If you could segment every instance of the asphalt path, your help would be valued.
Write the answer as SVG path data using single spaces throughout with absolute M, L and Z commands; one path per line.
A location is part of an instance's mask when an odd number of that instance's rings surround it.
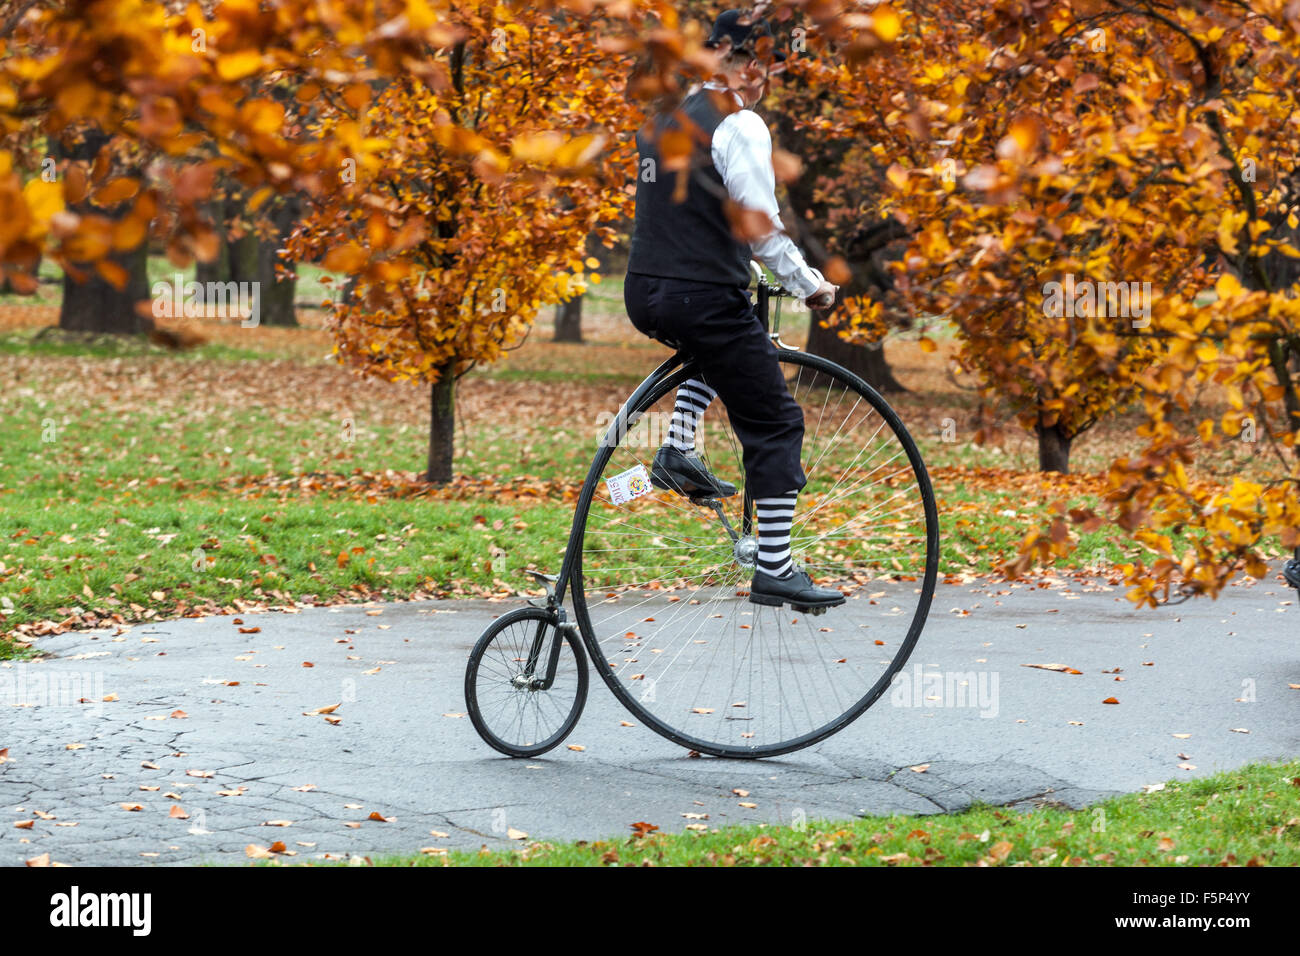
M 464 711 L 463 668 L 474 639 L 492 619 L 523 602 L 452 601 L 317 608 L 278 612 L 160 622 L 114 631 L 70 633 L 40 639 L 44 661 L 0 664 L 0 854 L 4 866 L 42 857 L 64 864 L 245 863 L 250 848 L 282 843 L 294 861 L 517 845 L 522 841 L 621 837 L 641 820 L 667 831 L 748 822 L 787 824 L 868 814 L 935 814 L 981 802 L 1025 808 L 1045 803 L 1082 807 L 1108 795 L 1300 754 L 1300 654 L 1294 594 L 1279 580 L 1229 588 L 1223 596 L 1155 610 L 1132 608 L 1119 587 L 1083 582 L 939 585 L 925 633 L 892 691 L 849 728 L 813 748 L 761 762 L 696 757 L 635 723 L 595 677 L 586 711 L 566 745 L 536 760 L 505 759 L 481 743 Z

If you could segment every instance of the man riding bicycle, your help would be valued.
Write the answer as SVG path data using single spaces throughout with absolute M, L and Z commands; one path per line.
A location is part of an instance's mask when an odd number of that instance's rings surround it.
M 758 555 L 749 597 L 756 604 L 826 608 L 845 601 L 839 591 L 816 587 L 807 573 L 792 563 L 790 533 L 798 493 L 807 481 L 800 463 L 804 425 L 802 410 L 790 395 L 772 343 L 754 309 L 748 291 L 751 257 L 765 264 L 785 286 L 815 308 L 830 308 L 838 289 L 808 264 L 783 229 L 776 200 L 771 138 L 764 121 L 752 110 L 766 92 L 769 68 L 755 52 L 755 41 L 772 35 L 766 22 L 733 9 L 720 15 L 706 44 L 720 51 L 720 74 L 690 93 L 675 109 L 655 116 L 637 135 L 641 169 L 651 168 L 657 175 L 638 176 L 635 221 L 625 285 L 625 305 L 636 329 L 692 356 L 702 373 L 680 387 L 667 440 L 654 459 L 650 480 L 658 487 L 691 497 L 724 498 L 736 494 L 736 486 L 711 474 L 694 448 L 696 426 L 714 397 L 720 397 L 743 449 L 746 482 L 756 510 Z M 670 130 L 686 131 L 693 143 L 684 197 L 677 188 L 677 175 L 662 175 L 658 142 Z M 771 231 L 749 243 L 734 237 L 727 207 L 761 211 L 771 221 Z

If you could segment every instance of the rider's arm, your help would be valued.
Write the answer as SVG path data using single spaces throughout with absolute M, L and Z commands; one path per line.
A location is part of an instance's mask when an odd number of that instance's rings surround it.
M 768 235 L 750 243 L 754 257 L 768 267 L 789 291 L 803 299 L 817 292 L 823 279 L 818 271 L 808 266 L 798 248 L 785 232 L 779 216 L 779 207 L 775 194 L 775 177 L 772 162 L 772 142 L 766 123 L 751 110 L 741 110 L 729 115 L 718 127 L 714 134 L 711 153 L 714 165 L 722 177 L 731 199 L 742 207 L 759 210 L 769 216 L 773 229 Z

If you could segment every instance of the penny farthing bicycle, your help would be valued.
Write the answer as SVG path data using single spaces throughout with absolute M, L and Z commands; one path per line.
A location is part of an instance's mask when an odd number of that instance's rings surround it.
M 838 588 L 846 602 L 821 614 L 751 603 L 747 596 L 757 550 L 753 501 L 745 491 L 742 452 L 719 399 L 705 412 L 696 431 L 697 449 L 712 472 L 741 490 L 727 499 L 690 499 L 653 487 L 646 479 L 680 384 L 701 374 L 684 354 L 672 355 L 637 387 L 601 440 L 580 494 L 562 567 L 556 577 L 529 571 L 546 587 L 546 597 L 498 618 L 482 633 L 470 655 L 465 680 L 466 709 L 483 740 L 503 754 L 534 757 L 560 745 L 580 720 L 593 667 L 636 720 L 685 748 L 721 757 L 764 758 L 807 747 L 846 727 L 880 698 L 907 660 L 924 626 L 936 582 L 939 544 L 935 498 L 919 451 L 898 416 L 867 382 L 831 361 L 783 344 L 778 335 L 782 290 L 759 275 L 757 311 L 767 324 L 769 301 L 778 302 L 769 330 L 792 395 L 805 412 L 802 464 L 807 477 L 790 531 L 793 557 L 820 586 Z

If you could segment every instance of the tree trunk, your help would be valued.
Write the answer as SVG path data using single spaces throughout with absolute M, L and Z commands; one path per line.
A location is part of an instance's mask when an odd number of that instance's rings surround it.
M 226 224 L 227 216 L 225 200 L 213 200 L 204 204 L 202 208 L 219 237 L 218 256 L 211 262 L 196 261 L 196 281 L 205 286 L 209 282 L 226 282 L 231 281 L 230 245 L 226 237 Z
M 128 279 L 126 286 L 119 290 L 83 264 L 77 264 L 88 273 L 86 280 L 78 283 L 69 273 L 64 273 L 63 294 L 58 326 L 64 330 L 118 334 L 139 334 L 151 331 L 154 324 L 137 313 L 136 304 L 150 299 L 147 272 L 147 242 L 126 253 L 115 253 L 106 258 L 127 271 Z
M 802 249 L 809 264 L 824 272 L 831 257 L 827 247 L 843 230 L 843 226 L 834 225 L 828 200 L 817 191 L 821 178 L 835 178 L 846 147 L 828 151 L 816 150 L 819 160 L 813 163 L 795 180 L 786 184 L 786 192 L 793 215 L 782 219 L 797 245 Z M 878 300 L 893 288 L 893 280 L 886 266 L 887 260 L 898 255 L 900 249 L 891 245 L 907 233 L 895 220 L 889 219 L 857 231 L 858 235 L 841 243 L 843 255 L 854 277 L 841 288 L 840 298 L 864 294 Z M 815 312 L 811 316 L 807 350 L 830 359 L 859 375 L 880 392 L 905 392 L 905 387 L 892 375 L 881 344 L 862 346 L 851 344 L 841 339 L 835 330 L 820 327 Z M 800 145 L 811 134 L 796 127 L 794 116 L 779 110 L 775 115 L 779 137 L 787 149 L 802 155 Z
M 1061 425 L 1058 423 L 1051 426 L 1036 425 L 1036 432 L 1038 440 L 1039 466 L 1040 471 L 1069 474 L 1069 458 L 1073 437 L 1067 435 Z
M 445 484 L 451 481 L 453 474 L 455 407 L 454 399 L 455 389 L 455 378 L 451 364 L 440 367 L 438 380 L 431 385 L 431 413 L 427 469 L 425 477 L 428 482 L 436 484 Z
M 226 240 L 226 223 L 241 215 L 242 207 L 236 203 L 215 203 L 209 207 L 215 226 L 223 237 L 218 257 L 212 263 L 197 263 L 196 278 L 199 282 L 243 282 L 256 283 L 258 315 L 258 324 L 285 326 L 297 326 L 294 304 L 297 274 L 296 264 L 286 263 L 292 273 L 291 277 L 281 280 L 276 277 L 277 251 L 293 229 L 300 215 L 301 201 L 296 195 L 273 200 L 277 205 L 270 211 L 270 218 L 275 227 L 275 237 L 265 241 L 251 231 L 236 240 Z
M 556 305 L 554 342 L 583 343 L 581 326 L 583 294 Z
M 811 353 L 825 357 L 839 364 L 863 378 L 878 391 L 885 393 L 906 391 L 905 387 L 896 380 L 885 358 L 883 344 L 859 346 L 847 342 L 837 334 L 837 330 L 822 327 L 814 311 L 810 319 L 810 327 L 806 350 Z
M 139 334 L 152 330 L 153 322 L 137 312 L 137 305 L 150 299 L 147 271 L 148 241 L 132 250 L 112 253 L 106 259 L 127 271 L 127 282 L 121 291 L 106 280 L 88 263 L 72 263 L 84 276 L 84 281 L 76 281 L 69 270 L 65 270 L 59 328 L 72 331 L 121 334 Z M 80 144 L 67 148 L 56 138 L 53 151 L 58 157 L 79 160 L 93 160 L 109 137 L 100 130 L 89 130 Z M 84 202 L 69 207 L 78 215 L 97 214 L 112 220 L 122 219 L 130 206 L 124 203 L 113 209 L 103 209 Z

